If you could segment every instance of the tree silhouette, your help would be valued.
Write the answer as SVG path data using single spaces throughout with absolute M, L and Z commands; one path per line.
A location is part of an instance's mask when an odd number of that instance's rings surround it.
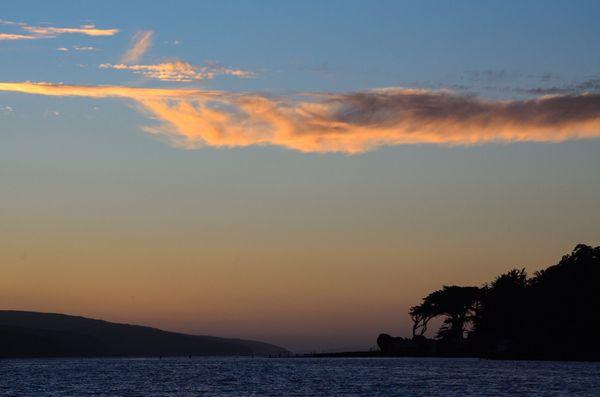
M 413 328 L 413 336 L 423 335 L 427 328 L 427 323 L 433 318 L 439 316 L 446 316 L 442 326 L 438 332 L 438 337 L 445 339 L 452 338 L 462 339 L 467 325 L 471 320 L 478 301 L 479 292 L 479 288 L 475 287 L 445 286 L 440 290 L 435 291 L 424 298 L 422 304 L 411 308 L 410 313 L 414 323 Z
M 413 322 L 413 329 L 412 327 L 413 338 L 419 336 L 423 336 L 427 330 L 427 326 L 429 321 L 433 318 L 438 315 L 431 306 L 430 301 L 426 301 L 424 298 L 424 302 L 420 305 L 414 306 L 410 308 L 409 314 Z
M 496 344 L 504 341 L 515 340 L 521 336 L 524 317 L 527 313 L 526 289 L 528 284 L 527 275 L 524 269 L 514 269 L 496 278 L 490 285 L 485 285 L 480 292 L 480 303 L 473 320 L 474 328 L 470 336 L 483 347 L 489 350 Z
M 597 317 L 600 312 L 600 248 L 579 244 L 569 255 L 565 255 L 558 264 L 537 272 L 529 279 L 524 269 L 513 269 L 480 288 L 474 287 L 446 286 L 427 295 L 419 305 L 410 308 L 409 314 L 413 322 L 413 341 L 426 345 L 432 345 L 424 336 L 430 320 L 439 316 L 445 317 L 436 337 L 448 342 L 440 345 L 444 354 L 465 354 L 514 358 L 571 359 L 600 360 L 600 339 L 598 335 Z M 467 339 L 463 338 L 467 330 Z

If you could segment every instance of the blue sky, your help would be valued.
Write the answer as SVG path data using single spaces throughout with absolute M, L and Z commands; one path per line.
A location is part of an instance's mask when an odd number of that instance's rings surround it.
M 600 244 L 600 108 L 600 3 L 594 1 L 257 2 L 21 1 L 2 4 L 0 19 L 26 25 L 0 24 L 0 34 L 35 35 L 32 39 L 0 40 L 0 264 L 0 301 L 8 308 L 72 313 L 196 333 L 265 339 L 296 350 L 371 346 L 378 333 L 409 334 L 408 308 L 441 284 L 477 285 L 514 266 L 533 271 L 554 263 L 578 243 Z M 132 59 L 124 57 L 145 33 L 152 45 Z M 85 29 L 70 33 L 57 28 Z
M 128 83 L 132 77 L 122 73 L 98 73 L 97 64 L 117 60 L 128 45 L 128 39 L 135 31 L 153 29 L 156 33 L 155 45 L 145 58 L 150 61 L 178 58 L 194 63 L 210 60 L 255 71 L 257 79 L 239 81 L 210 81 L 202 84 L 211 88 L 244 90 L 343 91 L 367 89 L 378 87 L 454 83 L 470 73 L 490 71 L 504 73 L 502 85 L 537 84 L 535 76 L 524 81 L 516 81 L 518 76 L 551 74 L 567 81 L 582 81 L 598 73 L 600 28 L 596 22 L 600 13 L 600 6 L 594 1 L 545 2 L 537 1 L 511 2 L 430 1 L 416 2 L 298 2 L 174 2 L 172 8 L 160 3 L 134 1 L 125 3 L 109 2 L 54 2 L 50 4 L 24 1 L 3 4 L 2 19 L 27 22 L 36 25 L 43 23 L 66 26 L 94 23 L 100 27 L 121 29 L 117 36 L 109 38 L 64 37 L 32 43 L 3 43 L 3 60 L 2 71 L 5 81 L 37 80 L 89 84 Z M 90 54 L 61 54 L 54 51 L 57 46 L 95 44 L 100 50 Z M 78 69 L 77 63 L 87 64 L 91 70 Z M 179 46 L 164 44 L 180 40 Z M 40 66 L 40 57 L 49 61 Z

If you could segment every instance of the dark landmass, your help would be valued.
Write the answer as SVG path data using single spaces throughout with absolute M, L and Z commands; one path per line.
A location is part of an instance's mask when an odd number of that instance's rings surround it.
M 481 286 L 445 286 L 423 298 L 421 304 L 411 307 L 409 314 L 413 321 L 412 338 L 403 338 L 381 333 L 377 339 L 378 351 L 324 353 L 293 356 L 283 348 L 262 342 L 175 333 L 148 327 L 111 323 L 104 321 L 66 315 L 16 311 L 0 311 L 0 357 L 140 356 L 237 355 L 258 355 L 276 357 L 471 357 L 503 359 L 564 360 L 581 360 L 600 361 L 600 339 L 598 331 L 598 317 L 600 313 L 600 247 L 577 245 L 571 254 L 564 256 L 559 263 L 528 277 L 524 269 L 514 269 Z M 438 317 L 444 320 L 434 339 L 425 336 L 430 320 Z
M 121 324 L 92 319 L 61 314 L 15 311 L 0 311 L 0 357 L 67 357 L 136 356 L 174 356 L 241 355 L 245 356 L 258 355 L 277 355 L 289 353 L 285 348 L 262 342 L 238 339 L 229 339 L 210 336 L 199 336 L 165 331 L 154 328 L 135 325 Z
M 600 338 L 598 324 L 600 312 L 600 248 L 580 244 L 557 264 L 528 277 L 524 269 L 514 269 L 497 277 L 494 281 L 481 287 L 446 286 L 424 297 L 421 304 L 411 308 L 409 314 L 413 322 L 413 335 L 409 338 L 393 337 L 387 334 L 380 334 L 377 341 L 380 351 L 319 354 L 312 355 L 318 357 L 472 357 L 502 359 L 565 360 L 600 361 Z M 429 321 L 440 316 L 443 322 L 434 339 L 424 337 Z

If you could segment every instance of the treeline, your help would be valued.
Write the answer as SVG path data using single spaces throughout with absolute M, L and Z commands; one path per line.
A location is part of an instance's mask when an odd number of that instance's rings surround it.
M 600 360 L 600 342 L 597 319 L 600 315 L 600 247 L 577 245 L 571 254 L 565 255 L 558 264 L 528 276 L 524 269 L 515 269 L 499 276 L 493 281 L 480 287 L 446 286 L 424 297 L 420 304 L 411 308 L 409 313 L 413 322 L 412 346 L 404 340 L 396 343 L 386 335 L 377 339 L 383 351 L 401 353 L 403 348 L 440 355 L 465 355 L 485 357 L 569 360 Z M 424 337 L 430 321 L 437 317 L 443 317 L 442 325 L 437 332 L 435 341 Z

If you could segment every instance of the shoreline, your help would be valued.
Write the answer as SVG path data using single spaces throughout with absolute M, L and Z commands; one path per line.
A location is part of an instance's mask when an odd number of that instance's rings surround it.
M 34 357 L 0 357 L 0 362 L 13 361 L 40 360 L 107 360 L 116 359 L 133 360 L 137 359 L 146 360 L 152 359 L 158 361 L 173 359 L 192 360 L 213 358 L 214 359 L 246 359 L 251 360 L 270 359 L 305 359 L 316 358 L 328 359 L 335 358 L 342 359 L 353 358 L 358 359 L 362 358 L 387 359 L 408 358 L 413 359 L 426 358 L 449 359 L 467 359 L 493 361 L 543 362 L 559 362 L 588 363 L 600 363 L 600 360 L 572 359 L 547 358 L 533 357 L 495 357 L 491 356 L 457 355 L 390 355 L 379 352 L 359 352 L 315 353 L 297 354 L 264 356 L 228 355 L 199 355 L 190 357 L 181 355 L 156 357 L 158 356 L 56 356 Z
M 291 358 L 435 358 L 456 359 L 463 358 L 498 361 L 535 361 L 546 362 L 550 361 L 563 362 L 600 362 L 599 360 L 580 358 L 536 357 L 531 356 L 527 357 L 490 355 L 454 354 L 443 355 L 427 354 L 386 354 L 379 351 L 358 351 L 354 352 L 317 353 L 288 356 Z M 287 357 L 279 357 L 282 358 L 289 358 Z

